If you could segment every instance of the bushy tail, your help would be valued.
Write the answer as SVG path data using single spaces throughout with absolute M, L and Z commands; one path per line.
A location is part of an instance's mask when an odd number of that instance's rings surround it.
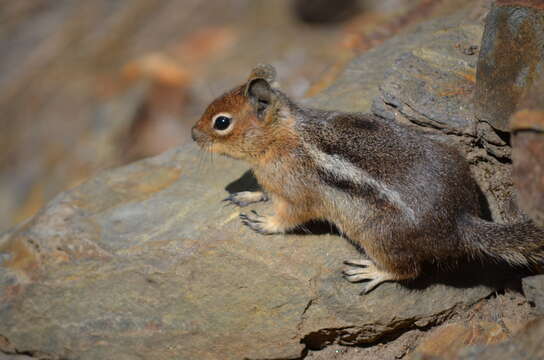
M 538 228 L 530 221 L 514 224 L 500 224 L 486 221 L 470 215 L 466 215 L 460 219 L 458 228 L 459 234 L 470 254 L 487 256 L 496 259 L 505 261 L 512 265 L 526 265 L 544 264 L 544 230 Z

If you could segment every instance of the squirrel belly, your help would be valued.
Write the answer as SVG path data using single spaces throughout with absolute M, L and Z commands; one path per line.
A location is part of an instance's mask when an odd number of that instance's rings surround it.
M 213 101 L 192 130 L 193 138 L 202 148 L 248 162 L 264 192 L 245 192 L 231 195 L 225 200 L 242 207 L 258 201 L 270 201 L 274 209 L 274 215 L 263 216 L 254 212 L 239 215 L 243 224 L 262 234 L 284 233 L 312 220 L 324 220 L 335 224 L 343 234 L 370 258 L 346 261 L 352 267 L 344 271 L 345 278 L 353 282 L 366 281 L 364 292 L 370 291 L 383 282 L 413 279 L 420 275 L 424 264 L 433 264 L 446 267 L 463 259 L 490 259 L 516 265 L 529 265 L 544 261 L 544 232 L 530 223 L 507 225 L 496 224 L 480 219 L 479 189 L 471 175 L 467 162 L 456 150 L 395 122 L 367 114 L 338 112 L 307 108 L 294 103 L 276 87 L 274 69 L 267 64 L 254 69 L 247 82 Z

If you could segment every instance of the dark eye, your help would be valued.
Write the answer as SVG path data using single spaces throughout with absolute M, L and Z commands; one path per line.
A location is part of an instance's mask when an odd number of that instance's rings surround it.
M 213 124 L 213 128 L 220 131 L 226 130 L 230 125 L 231 123 L 231 118 L 227 116 L 223 115 L 221 115 L 216 117 Z

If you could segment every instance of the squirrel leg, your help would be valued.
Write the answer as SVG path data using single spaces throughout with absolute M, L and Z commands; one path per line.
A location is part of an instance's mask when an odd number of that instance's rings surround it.
M 368 280 L 363 289 L 360 295 L 367 294 L 383 282 L 403 280 L 414 277 L 409 275 L 404 276 L 385 270 L 379 269 L 375 263 L 371 260 L 361 259 L 356 260 L 350 260 L 343 262 L 347 265 L 351 266 L 352 268 L 343 270 L 343 274 L 345 279 L 351 282 L 359 282 L 364 280 Z
M 250 204 L 259 202 L 268 201 L 268 197 L 265 192 L 259 191 L 244 191 L 240 192 L 234 193 L 222 201 L 230 204 L 234 204 L 241 207 L 244 207 Z
M 311 219 L 308 212 L 302 211 L 293 206 L 287 201 L 281 198 L 274 197 L 274 203 L 275 215 L 260 215 L 254 211 L 248 214 L 239 214 L 243 224 L 255 231 L 262 234 L 278 234 L 283 233 Z

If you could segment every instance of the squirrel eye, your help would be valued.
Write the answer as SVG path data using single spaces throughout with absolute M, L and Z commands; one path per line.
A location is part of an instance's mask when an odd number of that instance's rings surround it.
M 228 129 L 231 124 L 231 117 L 230 117 L 225 114 L 220 114 L 214 118 L 213 124 L 213 128 L 220 131 L 224 131 L 224 130 Z

